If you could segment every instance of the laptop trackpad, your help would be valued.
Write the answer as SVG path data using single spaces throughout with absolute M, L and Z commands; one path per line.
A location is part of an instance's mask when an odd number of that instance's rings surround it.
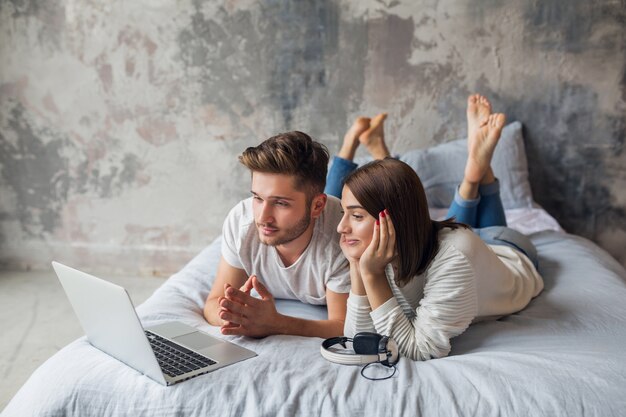
M 182 345 L 195 350 L 203 349 L 210 346 L 221 342 L 219 340 L 208 336 L 200 332 L 195 332 L 188 334 L 173 338 L 173 340 Z

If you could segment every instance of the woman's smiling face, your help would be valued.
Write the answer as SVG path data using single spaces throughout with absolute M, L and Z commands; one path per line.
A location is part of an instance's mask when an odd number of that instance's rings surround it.
M 343 210 L 343 216 L 337 228 L 337 232 L 341 234 L 340 245 L 346 257 L 351 258 L 355 260 L 359 259 L 370 243 L 372 239 L 375 222 L 376 219 L 367 212 L 356 199 L 348 187 L 344 185 L 343 189 L 341 203 Z

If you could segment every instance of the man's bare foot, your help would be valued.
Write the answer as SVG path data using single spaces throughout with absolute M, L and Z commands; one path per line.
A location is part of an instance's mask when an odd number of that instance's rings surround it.
M 482 182 L 484 175 L 490 172 L 491 164 L 491 160 L 506 120 L 505 115 L 501 113 L 496 113 L 488 116 L 473 133 L 469 131 L 468 138 L 468 159 L 466 164 L 464 181 L 474 184 L 478 184 Z
M 342 146 L 337 156 L 338 156 L 344 159 L 353 161 L 356 150 L 360 144 L 359 140 L 359 136 L 370 128 L 370 118 L 364 117 L 358 117 L 346 133 L 344 139 Z
M 380 113 L 371 120 L 369 129 L 359 136 L 359 142 L 365 146 L 374 159 L 383 159 L 386 157 L 391 156 L 384 140 L 384 122 L 387 116 L 387 113 Z

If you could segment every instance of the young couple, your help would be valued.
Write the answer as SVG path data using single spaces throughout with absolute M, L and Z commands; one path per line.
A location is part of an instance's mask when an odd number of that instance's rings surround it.
M 222 334 L 261 337 L 273 334 L 288 334 L 326 338 L 371 331 L 390 336 L 397 342 L 402 355 L 415 361 L 446 356 L 450 350 L 450 339 L 462 333 L 474 321 L 511 314 L 522 309 L 543 289 L 543 281 L 537 270 L 536 250 L 528 238 L 507 227 L 499 194 L 499 184 L 489 165 L 505 122 L 504 114 L 491 114 L 491 105 L 484 96 L 473 95 L 468 98 L 468 158 L 463 179 L 457 191 L 445 221 L 431 221 L 424 190 L 417 174 L 406 164 L 390 157 L 385 144 L 383 126 L 386 115 L 357 119 L 346 135 L 340 153 L 334 158 L 325 189 L 328 152 L 302 132 L 290 132 L 273 137 L 254 148 L 248 148 L 239 159 L 252 173 L 252 197 L 241 202 L 229 213 L 223 228 L 222 255 L 213 287 L 207 299 L 204 314 L 209 323 L 221 326 Z M 273 297 L 299 300 L 311 304 L 328 304 L 328 320 L 306 320 L 278 314 Z M 351 161 L 359 144 L 364 144 L 376 160 L 359 168 Z M 253 288 L 259 293 L 260 299 L 249 295 Z

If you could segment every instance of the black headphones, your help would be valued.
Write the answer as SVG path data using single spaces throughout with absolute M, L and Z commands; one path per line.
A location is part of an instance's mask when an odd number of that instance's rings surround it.
M 369 332 L 359 332 L 353 338 L 343 337 L 336 337 L 325 340 L 322 344 L 320 351 L 323 357 L 329 361 L 340 364 L 353 365 L 368 365 L 374 363 L 379 363 L 388 367 L 394 367 L 395 374 L 395 365 L 399 360 L 399 354 L 397 345 L 395 341 L 387 336 Z M 329 350 L 331 346 L 339 344 L 345 349 L 347 349 L 346 342 L 351 342 L 355 354 L 347 353 L 342 353 Z M 361 372 L 364 377 L 363 373 L 364 367 Z

